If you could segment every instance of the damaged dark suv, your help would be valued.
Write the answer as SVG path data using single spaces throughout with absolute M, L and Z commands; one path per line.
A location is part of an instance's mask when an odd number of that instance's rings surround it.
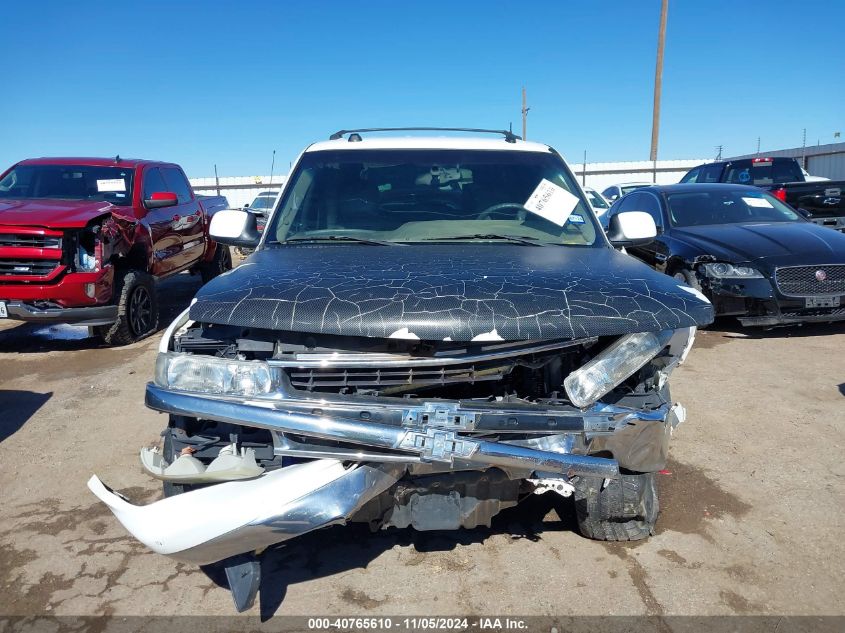
M 165 499 L 146 506 L 134 506 L 92 477 L 89 486 L 134 536 L 159 553 L 200 564 L 223 562 L 239 611 L 251 605 L 258 587 L 260 550 L 323 526 L 352 521 L 366 522 L 374 529 L 392 527 L 438 530 L 489 526 L 493 516 L 536 492 L 572 497 L 582 534 L 602 540 L 640 540 L 653 532 L 658 511 L 655 473 L 664 467 L 672 429 L 685 418 L 683 408 L 671 400 L 667 378 L 690 352 L 696 328 L 713 320 L 712 306 L 702 294 L 614 249 L 654 239 L 654 220 L 639 211 L 616 214 L 605 236 L 561 155 L 546 145 L 525 142 L 506 132 L 501 139 L 464 137 L 364 138 L 356 131 L 310 146 L 300 157 L 260 238 L 253 215 L 239 211 L 217 212 L 210 230 L 219 243 L 258 248 L 242 265 L 207 284 L 164 334 L 146 404 L 170 416 L 162 450 L 141 449 L 144 470 L 164 482 Z

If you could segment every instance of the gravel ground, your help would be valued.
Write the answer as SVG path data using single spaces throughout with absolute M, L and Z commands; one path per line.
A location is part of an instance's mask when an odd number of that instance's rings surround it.
M 588 541 L 577 534 L 570 504 L 545 494 L 497 516 L 492 528 L 441 534 L 391 530 L 371 536 L 357 526 L 335 527 L 302 537 L 266 554 L 260 602 L 249 615 L 426 615 L 439 614 L 600 615 L 843 614 L 845 584 L 843 426 L 845 422 L 845 329 L 840 325 L 746 332 L 728 323 L 701 333 L 687 363 L 673 375 L 673 396 L 687 406 L 689 418 L 675 433 L 667 472 L 660 476 L 661 515 L 655 537 L 629 546 Z M 83 328 L 33 326 L 0 322 L 0 484 L 4 509 L 0 525 L 0 614 L 114 615 L 153 614 L 232 614 L 229 592 L 201 570 L 152 553 L 133 540 L 84 485 L 93 472 L 138 503 L 160 498 L 160 486 L 140 471 L 138 447 L 156 443 L 165 418 L 143 407 L 144 384 L 150 379 L 159 336 L 119 349 L 100 348 Z M 200 283 L 182 274 L 165 282 L 166 324 L 188 302 Z

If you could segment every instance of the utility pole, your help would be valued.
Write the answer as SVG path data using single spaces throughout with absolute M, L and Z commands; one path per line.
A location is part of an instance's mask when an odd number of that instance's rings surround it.
M 587 151 L 585 148 L 584 153 L 583 163 L 582 182 L 582 186 L 586 186 L 586 173 L 587 155 Z
M 217 196 L 220 196 L 220 189 L 218 173 L 216 164 L 214 164 L 214 169 L 216 185 L 216 190 Z
M 806 128 L 803 129 L 802 146 L 802 168 L 806 170 Z
M 272 153 L 272 158 L 270 174 L 270 183 L 269 183 L 272 187 L 273 181 L 274 166 L 275 160 L 275 156 L 276 150 L 274 149 Z
M 722 158 L 723 145 L 719 145 L 715 147 L 717 154 L 716 158 L 714 159 L 719 162 Z
M 758 136 L 757 143 L 757 148 L 756 153 L 759 157 L 760 152 L 761 138 L 761 137 Z
M 526 90 L 524 86 L 522 88 L 522 107 L 521 111 L 522 115 L 522 136 L 523 140 L 527 140 L 527 114 L 530 109 L 527 105 Z
M 652 132 L 650 158 L 653 163 L 653 182 L 656 183 L 657 163 L 659 131 L 660 107 L 662 84 L 663 63 L 665 43 L 665 36 L 668 8 L 668 0 L 662 0 L 658 37 L 657 57 L 655 75 Z

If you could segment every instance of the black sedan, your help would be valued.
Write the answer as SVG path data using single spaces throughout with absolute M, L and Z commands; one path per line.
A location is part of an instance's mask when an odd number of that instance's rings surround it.
M 645 262 L 657 270 L 673 276 L 706 295 L 714 305 L 716 316 L 737 316 L 743 325 L 770 326 L 793 323 L 845 321 L 845 234 L 814 224 L 773 196 L 757 188 L 743 185 L 697 183 L 640 188 L 618 200 L 605 215 L 606 220 L 623 211 L 645 211 L 653 217 L 658 228 L 658 237 L 651 243 L 628 247 L 629 254 Z

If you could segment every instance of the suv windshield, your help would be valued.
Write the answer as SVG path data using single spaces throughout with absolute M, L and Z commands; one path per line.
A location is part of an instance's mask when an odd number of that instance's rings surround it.
M 608 209 L 609 206 L 602 197 L 592 190 L 585 190 L 585 194 L 594 209 Z
M 269 243 L 310 238 L 316 240 L 337 236 L 354 237 L 383 242 L 423 242 L 449 239 L 518 241 L 511 238 L 522 238 L 539 242 L 583 246 L 604 245 L 586 204 L 564 163 L 557 154 L 518 151 L 450 150 L 383 150 L 358 149 L 309 152 L 304 155 L 286 187 L 280 211 L 275 215 L 268 239 Z M 544 207 L 537 207 L 537 191 L 552 192 L 552 200 Z M 530 208 L 548 215 L 549 206 L 557 210 L 551 220 L 525 207 L 528 202 Z
M 10 170 L 0 181 L 0 198 L 32 198 L 45 199 L 92 200 L 107 201 L 115 205 L 126 206 L 131 205 L 134 175 L 134 170 L 130 168 L 72 165 L 19 165 Z
M 642 188 L 649 186 L 648 184 L 635 184 L 633 185 L 629 185 L 621 186 L 620 188 L 623 196 L 637 189 Z
M 253 201 L 249 206 L 250 209 L 257 210 L 263 210 L 272 209 L 276 196 L 276 194 L 259 194 Z
M 801 221 L 798 215 L 786 205 L 767 193 L 742 188 L 713 191 L 681 192 L 667 194 L 670 219 L 675 227 L 686 227 L 704 225 L 745 223 L 765 223 Z
M 730 163 L 724 178 L 724 182 L 739 184 L 760 186 L 790 182 L 803 181 L 800 165 L 793 158 L 776 158 L 774 159 L 749 159 L 734 161 Z

